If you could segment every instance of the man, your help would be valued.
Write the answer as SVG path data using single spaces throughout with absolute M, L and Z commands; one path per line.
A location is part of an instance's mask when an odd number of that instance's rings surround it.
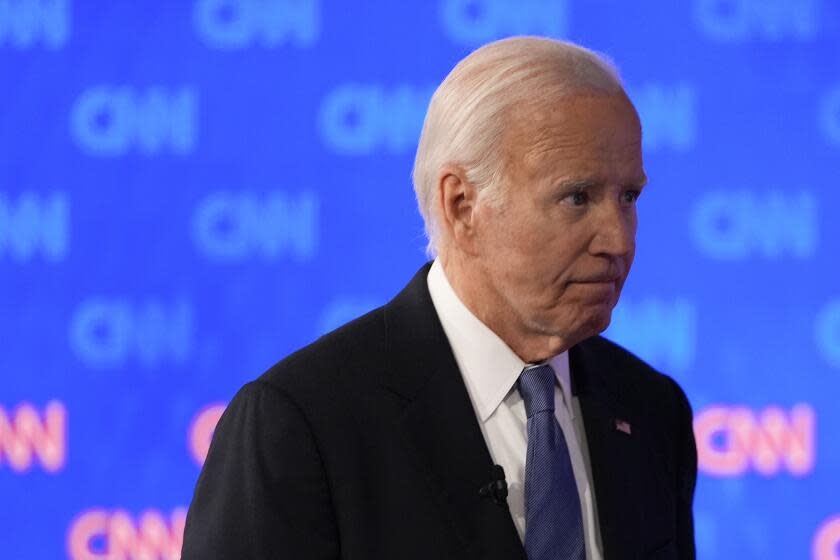
M 597 334 L 606 328 L 634 257 L 637 200 L 645 183 L 639 119 L 611 66 L 592 52 L 560 41 L 521 37 L 488 44 L 461 61 L 437 90 L 430 103 L 416 157 L 414 185 L 435 258 L 390 302 L 286 358 L 237 394 L 219 423 L 187 517 L 183 560 L 280 558 L 309 559 L 621 559 L 694 557 L 692 506 L 697 464 L 689 403 L 676 383 Z

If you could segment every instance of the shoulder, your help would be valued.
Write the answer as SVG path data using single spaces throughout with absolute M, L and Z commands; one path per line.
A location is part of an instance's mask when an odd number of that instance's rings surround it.
M 662 462 L 673 478 L 680 480 L 680 487 L 693 488 L 696 471 L 696 448 L 693 435 L 693 416 L 691 406 L 684 391 L 672 377 L 660 372 L 629 351 L 602 337 L 594 337 L 578 345 L 575 358 L 584 374 L 582 381 L 597 384 L 591 390 L 606 396 L 615 410 L 627 415 L 639 424 L 645 448 L 650 450 L 656 456 L 664 458 Z
M 657 370 L 634 354 L 621 346 L 601 336 L 595 336 L 581 343 L 578 347 L 578 360 L 584 361 L 588 370 L 594 375 L 598 375 L 610 389 L 620 400 L 646 408 L 664 405 L 678 415 L 682 416 L 691 414 L 689 402 L 683 390 L 672 377 Z
M 255 382 L 255 386 L 265 386 L 296 400 L 317 394 L 333 394 L 352 385 L 367 384 L 371 382 L 380 368 L 386 345 L 383 311 L 380 307 L 323 336 L 279 361 L 262 374 Z

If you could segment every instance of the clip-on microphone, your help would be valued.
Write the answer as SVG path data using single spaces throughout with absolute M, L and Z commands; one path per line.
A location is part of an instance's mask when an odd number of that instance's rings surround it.
M 479 496 L 484 497 L 491 497 L 494 502 L 498 505 L 506 505 L 506 499 L 508 495 L 508 487 L 505 478 L 504 468 L 500 465 L 493 465 L 493 481 L 479 489 Z

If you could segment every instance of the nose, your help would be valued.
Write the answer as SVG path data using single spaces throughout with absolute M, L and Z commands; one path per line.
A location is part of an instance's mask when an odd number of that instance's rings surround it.
M 590 251 L 593 255 L 608 256 L 614 258 L 627 256 L 635 250 L 635 238 L 637 221 L 635 208 L 626 208 L 617 203 L 612 203 L 602 208 L 599 216 L 594 225 L 595 229 L 590 245 Z

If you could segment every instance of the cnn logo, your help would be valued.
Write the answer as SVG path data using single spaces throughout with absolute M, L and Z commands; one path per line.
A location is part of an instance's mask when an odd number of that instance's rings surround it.
M 804 476 L 812 471 L 815 463 L 816 417 L 813 407 L 799 403 L 788 412 L 774 405 L 758 412 L 743 406 L 731 406 L 715 405 L 706 408 L 695 416 L 694 429 L 698 452 L 698 466 L 700 471 L 713 476 L 725 477 L 738 476 L 752 470 L 763 476 L 772 476 L 784 470 L 795 476 Z
M 814 538 L 812 548 L 812 556 L 813 560 L 840 560 L 840 513 L 825 521 L 818 529 Z
M 183 508 L 176 508 L 167 519 L 158 510 L 147 510 L 136 519 L 124 510 L 107 511 L 99 509 L 93 509 L 82 513 L 72 522 L 67 539 L 67 554 L 73 560 L 120 560 L 149 559 L 178 560 L 180 556 L 187 511 Z
M 39 463 L 43 470 L 52 473 L 60 471 L 66 463 L 67 447 L 67 435 L 66 431 L 67 413 L 65 406 L 61 402 L 51 401 L 44 407 L 43 414 L 32 404 L 22 403 L 16 407 L 14 411 L 7 411 L 0 405 L 0 468 L 5 463 L 14 471 L 21 473 L 26 472 Z

